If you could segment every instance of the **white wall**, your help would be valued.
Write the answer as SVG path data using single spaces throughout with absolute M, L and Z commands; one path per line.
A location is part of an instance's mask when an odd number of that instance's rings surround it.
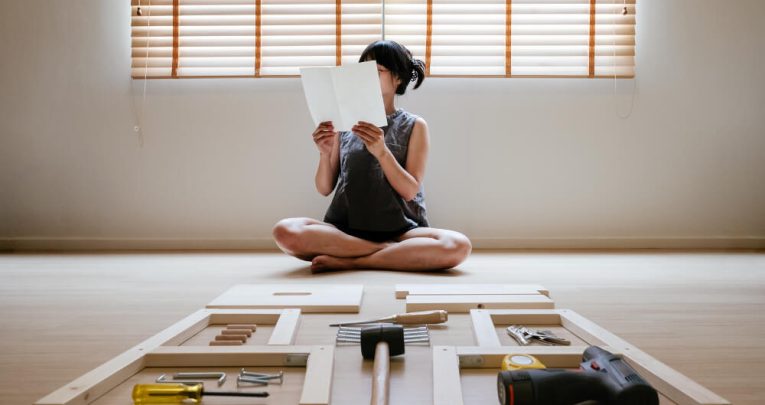
M 561 79 L 427 79 L 421 88 L 399 99 L 399 105 L 426 118 L 432 131 L 432 153 L 425 182 L 432 224 L 465 232 L 480 247 L 765 247 L 765 78 L 765 0 L 638 0 L 637 75 L 633 113 L 625 120 L 617 116 L 629 111 L 633 81 Z M 330 200 L 315 193 L 312 182 L 317 154 L 309 136 L 313 126 L 304 103 L 298 79 L 154 80 L 148 82 L 143 148 L 135 134 L 130 92 L 140 110 L 143 81 L 129 80 L 129 9 L 127 0 L 3 1 L 0 29 L 0 248 L 66 248 L 271 247 L 270 228 L 279 218 L 291 216 L 321 217 Z

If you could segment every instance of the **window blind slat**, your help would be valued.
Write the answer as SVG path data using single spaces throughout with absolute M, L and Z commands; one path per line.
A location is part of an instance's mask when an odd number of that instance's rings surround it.
M 361 54 L 368 44 L 382 37 L 382 1 L 358 0 L 345 0 L 342 2 L 341 15 L 342 20 L 341 31 L 341 64 L 357 63 Z
M 505 73 L 506 63 L 504 40 L 506 36 L 506 0 L 493 0 L 476 2 L 467 1 L 461 2 L 446 2 L 434 1 L 432 9 L 432 26 L 430 74 L 463 74 L 467 71 L 474 70 L 476 75 L 496 75 Z M 488 47 L 482 41 L 487 36 L 493 36 L 501 41 L 502 46 Z M 475 47 L 484 51 L 481 55 L 469 51 L 459 52 L 467 47 Z M 450 42 L 457 37 L 462 37 L 461 44 Z
M 385 39 L 396 41 L 406 46 L 413 53 L 413 57 L 420 60 L 426 60 L 427 24 L 427 0 L 386 0 L 385 9 L 385 24 L 383 28 L 385 33 Z
M 299 66 L 334 66 L 337 48 L 336 19 L 337 4 L 335 0 L 326 0 L 307 2 L 263 1 L 262 53 L 263 57 L 261 67 L 263 75 L 274 74 L 287 74 L 294 75 L 299 74 Z M 330 40 L 325 44 L 285 42 L 291 37 L 297 35 L 302 37 L 319 35 Z
M 384 7 L 381 0 L 179 0 L 176 18 L 172 0 L 141 0 L 140 5 L 142 16 L 137 15 L 139 0 L 131 0 L 132 73 L 134 77 L 170 77 L 175 59 L 177 76 L 241 76 L 298 75 L 300 66 L 333 66 L 338 63 L 356 63 L 363 49 L 370 43 L 383 37 L 400 42 L 411 50 L 415 58 L 427 60 L 430 74 L 454 76 L 521 76 L 634 77 L 635 50 L 636 0 L 473 0 L 386 0 Z M 177 22 L 178 38 L 174 48 L 174 26 Z M 626 2 L 627 14 L 622 13 Z

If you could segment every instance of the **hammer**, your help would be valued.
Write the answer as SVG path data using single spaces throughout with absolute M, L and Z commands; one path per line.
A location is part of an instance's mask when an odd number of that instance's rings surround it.
M 390 356 L 395 356 L 405 354 L 404 343 L 404 328 L 400 325 L 381 324 L 361 329 L 360 343 L 362 355 L 364 359 L 374 359 L 374 365 L 372 387 L 371 405 L 388 405 L 389 393 Z

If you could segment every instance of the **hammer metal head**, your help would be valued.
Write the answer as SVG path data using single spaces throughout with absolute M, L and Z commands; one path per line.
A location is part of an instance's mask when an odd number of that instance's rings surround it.
M 382 324 L 364 328 L 361 331 L 361 336 L 360 343 L 362 355 L 365 359 L 374 359 L 377 343 L 383 341 L 387 343 L 389 347 L 390 356 L 394 356 L 404 354 L 405 350 L 404 337 L 404 328 L 400 325 L 386 325 Z

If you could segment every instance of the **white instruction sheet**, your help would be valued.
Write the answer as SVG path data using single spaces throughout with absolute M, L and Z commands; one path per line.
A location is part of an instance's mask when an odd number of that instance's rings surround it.
M 348 131 L 359 121 L 369 122 L 379 127 L 386 126 L 387 122 L 380 85 L 376 61 L 371 61 L 335 67 L 308 67 L 300 69 L 302 83 L 306 100 L 315 125 L 318 126 L 321 122 L 332 121 L 336 131 Z

